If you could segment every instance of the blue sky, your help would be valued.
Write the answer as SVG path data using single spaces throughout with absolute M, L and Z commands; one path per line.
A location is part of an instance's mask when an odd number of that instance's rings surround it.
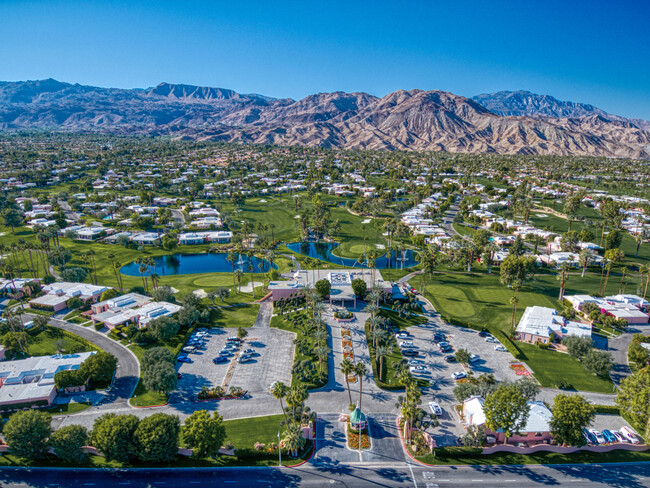
M 563 99 L 594 104 L 614 114 L 650 119 L 650 1 L 642 0 L 624 2 L 567 0 L 469 1 L 310 1 L 166 1 L 118 1 L 0 0 L 0 80 L 55 78 L 62 81 L 113 87 L 150 87 L 162 81 L 230 88 L 243 93 L 255 92 L 271 96 L 300 98 L 312 93 L 332 91 L 363 91 L 381 96 L 398 89 L 441 89 L 467 96 L 493 91 L 525 89 Z

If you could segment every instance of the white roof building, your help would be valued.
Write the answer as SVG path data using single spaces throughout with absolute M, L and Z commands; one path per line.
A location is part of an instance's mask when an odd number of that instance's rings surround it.
M 588 324 L 566 320 L 554 309 L 537 306 L 527 307 L 516 328 L 516 332 L 520 340 L 533 343 L 539 341 L 543 343 L 548 343 L 552 334 L 559 338 L 571 335 L 582 337 L 591 337 L 592 329 L 591 324 Z

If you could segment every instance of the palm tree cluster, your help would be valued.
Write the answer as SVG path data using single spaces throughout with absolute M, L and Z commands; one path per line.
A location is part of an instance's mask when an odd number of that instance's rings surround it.
M 284 416 L 284 424 L 286 428 L 283 438 L 283 447 L 295 457 L 305 444 L 305 439 L 302 434 L 302 425 L 314 419 L 314 415 L 309 408 L 304 405 L 309 396 L 307 389 L 301 385 L 294 385 L 288 388 L 282 381 L 276 381 L 271 385 L 270 390 L 271 395 L 280 402 L 281 409 Z M 284 406 L 283 400 L 286 401 L 287 407 Z
M 375 366 L 378 372 L 378 378 L 380 382 L 384 381 L 384 370 L 385 360 L 390 356 L 395 340 L 389 330 L 390 323 L 388 319 L 380 315 L 381 308 L 378 302 L 383 298 L 383 294 L 380 290 L 372 289 L 366 296 L 367 304 L 363 311 L 371 315 L 366 322 L 366 337 L 370 353 L 371 361 L 375 361 Z

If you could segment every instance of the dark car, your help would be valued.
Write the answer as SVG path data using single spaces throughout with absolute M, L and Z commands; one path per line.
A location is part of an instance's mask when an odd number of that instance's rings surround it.
M 481 331 L 477 334 L 481 337 L 487 337 L 489 335 L 488 332 L 484 331 Z
M 456 362 L 456 358 L 455 355 L 447 355 L 449 356 L 445 356 L 444 360 L 449 363 Z
M 229 362 L 229 360 L 227 356 L 217 356 L 212 360 L 214 364 L 224 363 Z
M 181 379 L 182 377 L 182 373 L 177 373 L 177 379 Z
M 185 355 L 181 356 L 178 356 L 177 361 L 180 362 L 188 363 L 192 362 L 192 359 L 187 356 L 183 356 Z
M 403 356 L 405 356 L 414 357 L 419 355 L 419 353 L 417 350 L 413 349 L 404 349 L 401 351 Z
M 445 353 L 453 351 L 453 347 L 450 345 L 446 345 L 448 346 L 441 347 L 440 350 L 441 352 Z

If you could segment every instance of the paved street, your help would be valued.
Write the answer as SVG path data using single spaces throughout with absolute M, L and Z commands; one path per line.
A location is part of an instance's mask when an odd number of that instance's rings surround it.
M 312 488 L 326 487 L 373 488 L 426 488 L 465 487 L 474 488 L 478 485 L 487 487 L 502 488 L 506 486 L 518 487 L 551 486 L 569 486 L 573 488 L 611 487 L 616 488 L 644 488 L 650 486 L 650 463 L 627 463 L 600 465 L 458 466 L 441 466 L 429 467 L 412 464 L 383 462 L 379 463 L 359 463 L 346 465 L 320 466 L 305 465 L 295 468 L 148 469 L 134 470 L 94 470 L 38 468 L 0 468 L 0 482 L 3 488 L 70 488 L 85 487 L 112 488 L 119 486 L 138 488 L 192 486 L 244 487 L 263 486 L 283 488 L 301 487 Z

